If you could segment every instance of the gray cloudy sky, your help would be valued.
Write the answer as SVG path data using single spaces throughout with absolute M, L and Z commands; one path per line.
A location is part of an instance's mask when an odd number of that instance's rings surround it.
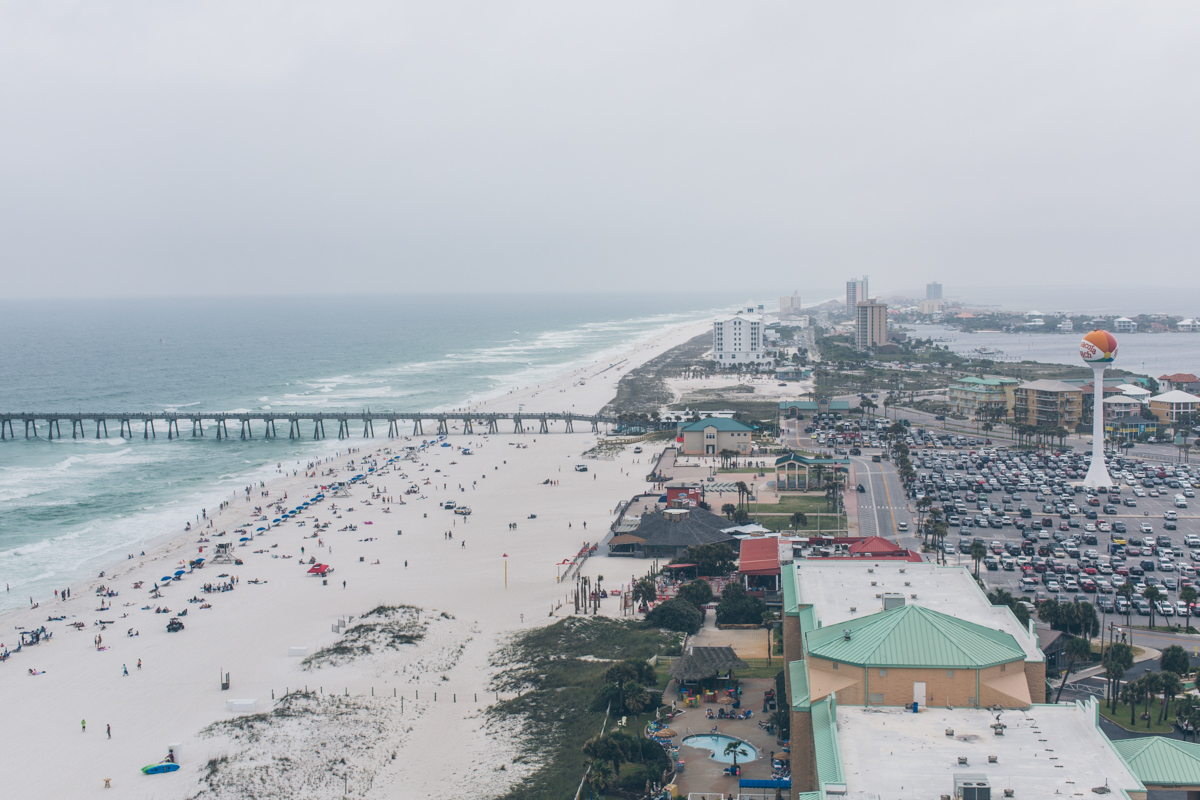
M 906 290 L 934 277 L 957 286 L 1106 280 L 1197 287 L 1200 6 L 1193 2 L 529 2 L 239 2 L 2 2 L 0 14 L 0 296 L 436 290 L 588 290 L 641 280 L 658 289 L 732 277 L 754 293 L 835 284 L 855 273 L 870 272 L 873 291 Z

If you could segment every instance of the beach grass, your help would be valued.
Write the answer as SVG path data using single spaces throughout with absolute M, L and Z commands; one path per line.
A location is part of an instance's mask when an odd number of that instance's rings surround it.
M 675 640 L 672 634 L 644 627 L 640 621 L 596 617 L 570 618 L 543 628 L 518 634 L 493 656 L 493 666 L 500 670 L 493 681 L 493 689 L 502 692 L 521 692 L 517 698 L 500 702 L 489 710 L 489 716 L 496 720 L 515 719 L 522 725 L 521 759 L 537 762 L 540 766 L 503 796 L 503 800 L 554 800 L 574 796 L 587 765 L 581 749 L 585 742 L 615 722 L 602 711 L 590 710 L 603 685 L 603 674 L 612 661 L 632 658 L 647 659 L 667 649 Z

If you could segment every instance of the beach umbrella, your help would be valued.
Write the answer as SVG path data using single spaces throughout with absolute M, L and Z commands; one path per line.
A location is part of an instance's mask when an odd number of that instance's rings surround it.
M 309 574 L 320 573 L 328 568 L 324 565 L 319 564 L 311 567 L 308 571 Z
M 676 731 L 670 728 L 666 728 L 652 732 L 652 736 L 663 738 L 671 738 L 678 735 Z
M 363 524 L 370 525 L 374 523 L 371 521 L 367 521 Z
M 251 540 L 248 538 L 250 537 L 242 537 L 238 540 L 242 542 L 243 542 Z
M 277 518 L 273 520 L 274 523 L 278 523 L 282 521 L 281 520 L 280 518 Z
M 183 569 L 180 569 L 175 571 L 175 576 L 178 576 L 185 573 L 187 571 Z
M 160 579 L 160 580 L 164 582 L 169 582 L 172 580 L 172 576 L 165 576 Z
M 257 532 L 261 532 L 267 530 L 263 527 L 260 527 L 256 529 Z
M 201 557 L 197 558 L 193 560 L 198 563 L 201 562 L 205 561 L 205 558 Z

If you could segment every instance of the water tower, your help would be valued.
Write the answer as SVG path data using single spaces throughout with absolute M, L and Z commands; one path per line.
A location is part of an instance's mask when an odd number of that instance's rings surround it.
M 1084 337 L 1080 345 L 1080 354 L 1083 361 L 1093 368 L 1094 377 L 1093 430 L 1093 446 L 1092 459 L 1083 484 L 1086 488 L 1098 489 L 1111 487 L 1113 483 L 1105 465 L 1103 446 L 1104 436 L 1103 377 L 1106 367 L 1113 362 L 1117 353 L 1117 341 L 1111 333 L 1101 330 L 1093 330 Z

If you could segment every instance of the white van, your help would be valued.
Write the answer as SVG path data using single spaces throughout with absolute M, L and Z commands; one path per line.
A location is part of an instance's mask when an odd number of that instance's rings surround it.
M 1177 508 L 1187 508 L 1188 506 L 1187 500 L 1185 496 L 1181 494 L 1176 494 L 1174 497 L 1174 506 Z

